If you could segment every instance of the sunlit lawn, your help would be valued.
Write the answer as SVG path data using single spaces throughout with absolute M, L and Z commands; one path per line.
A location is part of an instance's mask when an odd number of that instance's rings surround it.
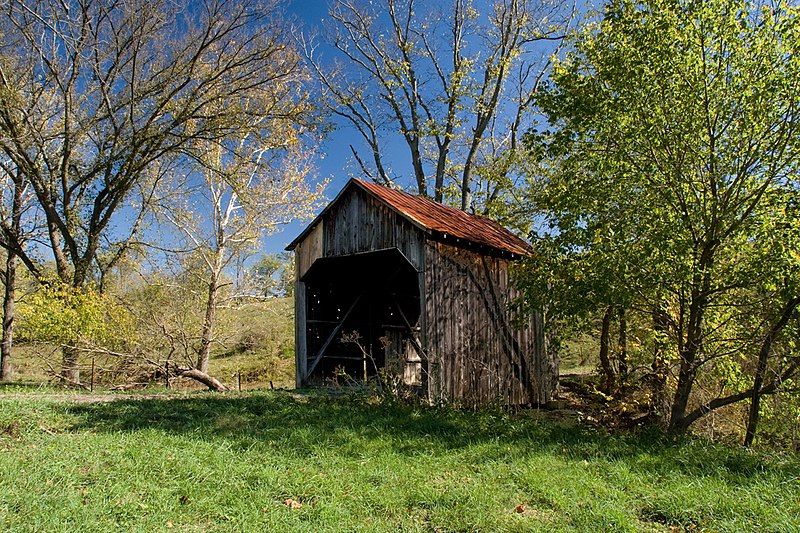
M 0 399 L 0 529 L 31 531 L 152 531 L 156 530 L 297 531 L 471 531 L 635 530 L 706 529 L 712 531 L 800 531 L 800 462 L 795 458 L 769 457 L 694 441 L 674 443 L 654 433 L 635 436 L 609 436 L 571 424 L 548 421 L 535 413 L 459 412 L 378 403 L 355 397 L 332 398 L 321 395 L 294 395 L 284 392 L 256 392 L 237 395 L 194 394 L 183 397 L 91 403 L 58 401 L 35 395 Z

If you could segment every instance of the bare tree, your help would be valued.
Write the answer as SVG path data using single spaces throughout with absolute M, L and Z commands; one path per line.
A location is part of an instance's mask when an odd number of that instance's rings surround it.
M 42 235 L 41 212 L 37 211 L 30 187 L 24 176 L 12 162 L 0 154 L 0 181 L 2 185 L 0 192 L 0 242 L 10 242 L 12 246 L 6 247 L 4 268 L 0 268 L 0 275 L 4 288 L 2 310 L 2 338 L 0 342 L 0 381 L 9 381 L 12 377 L 12 366 L 11 366 L 17 293 L 17 274 L 18 258 L 14 250 L 38 244 L 38 240 Z
M 464 209 L 475 208 L 475 191 L 481 189 L 479 203 L 488 204 L 510 187 L 507 181 L 522 133 L 531 126 L 533 99 L 549 68 L 551 55 L 558 52 L 562 38 L 575 16 L 575 7 L 556 0 L 496 0 L 489 14 L 481 14 L 470 0 L 452 0 L 441 13 L 439 3 L 422 0 L 383 0 L 379 6 L 354 0 L 335 0 L 330 14 L 333 22 L 330 41 L 340 57 L 337 66 L 328 69 L 319 58 L 319 46 L 311 39 L 304 39 L 305 53 L 328 99 L 330 111 L 359 132 L 370 158 L 365 157 L 357 147 L 349 146 L 363 176 L 387 184 L 396 181 L 383 152 L 398 141 L 407 147 L 415 186 L 420 194 L 430 195 L 439 202 L 450 196 Z M 479 172 L 482 167 L 494 165 L 493 172 Z
M 310 166 L 307 154 L 312 152 L 304 141 L 305 124 L 313 110 L 309 100 L 298 90 L 303 73 L 296 60 L 282 64 L 287 69 L 284 78 L 295 82 L 282 84 L 282 90 L 269 92 L 259 104 L 263 111 L 249 114 L 255 117 L 251 123 L 229 138 L 218 142 L 197 141 L 192 147 L 196 159 L 195 172 L 182 176 L 180 184 L 174 188 L 184 193 L 163 205 L 159 213 L 175 227 L 183 238 L 181 249 L 191 251 L 195 257 L 199 256 L 206 287 L 201 335 L 196 351 L 196 360 L 183 373 L 191 377 L 207 375 L 212 346 L 215 341 L 215 327 L 217 308 L 223 303 L 222 291 L 233 284 L 224 277 L 225 272 L 256 252 L 263 236 L 289 221 L 309 216 L 321 195 L 322 187 L 314 189 L 307 182 Z M 189 375 L 190 369 L 198 375 Z
M 16 296 L 16 279 L 17 257 L 13 251 L 6 250 L 5 268 L 2 272 L 2 278 L 4 287 L 2 321 L 2 340 L 0 340 L 0 381 L 9 381 L 11 377 L 11 364 L 13 341 L 13 330 Z M 12 168 L 1 168 L 3 173 L 4 183 L 2 191 L 2 201 L 0 205 L 0 225 L 3 233 L 19 243 L 24 242 L 22 227 L 22 215 L 26 202 L 26 185 Z
M 253 121 L 254 108 L 246 104 L 286 81 L 275 63 L 284 61 L 285 46 L 280 26 L 270 15 L 272 7 L 254 1 L 202 0 L 189 7 L 166 0 L 134 0 L 126 2 L 83 0 L 14 0 L 4 3 L 0 28 L 0 58 L 15 58 L 0 63 L 0 151 L 27 182 L 46 223 L 47 245 L 53 255 L 58 281 L 80 289 L 97 280 L 97 271 L 110 268 L 124 255 L 126 244 L 138 230 L 147 207 L 147 198 L 173 164 L 179 164 L 196 141 L 215 143 Z M 38 279 L 48 282 L 39 260 L 29 251 L 4 234 L 0 245 L 15 254 Z M 79 382 L 76 351 L 64 350 L 63 372 L 67 381 Z M 97 261 L 102 252 L 108 261 Z

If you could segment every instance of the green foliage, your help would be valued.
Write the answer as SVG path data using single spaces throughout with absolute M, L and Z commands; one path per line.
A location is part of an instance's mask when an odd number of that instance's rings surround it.
M 290 298 L 273 298 L 263 302 L 256 303 L 245 306 L 221 309 L 219 319 L 222 329 L 219 333 L 221 340 L 212 353 L 210 372 L 224 382 L 234 384 L 233 375 L 241 373 L 243 387 L 268 387 L 270 382 L 279 387 L 293 387 L 295 382 L 294 369 L 295 364 L 293 307 L 294 301 Z
M 535 419 L 533 413 L 464 412 L 372 402 L 362 398 L 276 392 L 225 396 L 202 394 L 84 404 L 54 401 L 32 395 L 4 400 L 0 417 L 0 529 L 20 531 L 74 531 L 76 523 L 89 530 L 162 531 L 173 530 L 246 531 L 665 531 L 672 529 L 724 531 L 792 531 L 800 528 L 799 465 L 795 457 L 772 457 L 691 440 L 670 441 L 657 433 L 611 436 L 564 422 Z
M 723 260 L 715 261 L 732 282 L 752 277 L 752 268 L 774 252 L 753 246 L 781 247 L 785 231 L 797 231 L 796 213 L 789 213 L 797 202 L 798 116 L 792 111 L 800 100 L 798 47 L 800 27 L 797 10 L 786 6 L 759 14 L 748 2 L 721 0 L 700 3 L 659 0 L 651 2 L 611 1 L 600 24 L 589 24 L 575 39 L 576 50 L 554 68 L 552 88 L 539 99 L 555 131 L 547 136 L 528 135 L 540 159 L 534 169 L 530 201 L 534 212 L 546 215 L 541 252 L 532 265 L 542 264 L 536 279 L 550 271 L 556 279 L 546 280 L 593 307 L 599 302 L 614 302 L 639 293 L 651 294 L 666 282 L 689 285 L 698 265 L 698 248 L 707 242 L 716 242 Z
M 798 216 L 800 157 L 800 10 L 787 3 L 760 5 L 741 0 L 684 1 L 680 0 L 614 0 L 605 5 L 601 20 L 587 25 L 573 36 L 573 48 L 564 61 L 555 62 L 551 85 L 538 100 L 553 130 L 529 133 L 527 141 L 531 149 L 529 203 L 532 216 L 542 221 L 536 252 L 521 274 L 530 302 L 547 304 L 551 318 L 582 328 L 610 305 L 637 310 L 649 320 L 650 312 L 662 310 L 666 318 L 671 360 L 681 364 L 683 379 L 698 379 L 720 394 L 746 387 L 760 339 L 782 304 L 800 289 L 800 220 Z M 785 343 L 778 347 L 781 357 L 796 357 Z M 660 337 L 652 327 L 640 336 Z M 782 366 L 778 356 L 773 368 Z
M 290 252 L 276 254 L 264 254 L 250 270 L 250 277 L 259 295 L 263 297 L 279 296 L 292 297 L 294 289 L 294 257 Z
M 125 308 L 111 298 L 91 288 L 79 289 L 63 284 L 55 283 L 39 287 L 20 302 L 18 308 L 17 340 L 24 342 L 39 342 L 55 344 L 105 344 L 111 346 L 119 339 L 123 339 L 132 332 L 132 323 L 130 315 Z
M 278 287 L 278 294 L 287 297 L 294 297 L 294 292 L 296 279 L 295 258 L 294 253 L 288 253 L 288 257 L 285 257 L 284 264 L 279 274 Z
M 762 404 L 761 413 L 762 418 L 757 436 L 757 441 L 763 448 L 800 451 L 800 399 L 797 394 L 782 392 L 769 398 Z M 796 379 L 786 385 L 787 389 L 796 391 L 798 387 Z
M 269 380 L 282 385 L 294 384 L 294 359 L 293 299 L 289 298 L 273 297 L 267 299 L 231 296 L 232 286 L 225 282 L 219 298 L 226 302 L 217 309 L 214 341 L 211 348 L 210 373 L 226 384 L 236 384 L 235 375 L 241 371 L 243 383 L 266 385 Z M 126 292 L 122 297 L 128 306 L 135 321 L 135 332 L 131 337 L 131 344 L 136 353 L 162 362 L 168 358 L 174 363 L 185 365 L 193 364 L 200 346 L 207 288 L 203 283 L 201 267 L 196 270 L 184 269 L 176 275 L 150 274 L 148 283 Z
M 227 307 L 219 310 L 220 342 L 214 345 L 208 372 L 233 389 L 237 387 L 237 375 L 241 374 L 242 386 L 246 388 L 268 388 L 271 381 L 277 388 L 294 386 L 294 343 L 293 300 L 288 298 L 275 298 L 239 307 Z M 126 301 L 132 315 L 132 326 L 106 344 L 109 349 L 121 343 L 120 350 L 143 354 L 158 360 L 166 358 L 172 348 L 170 337 L 180 336 L 182 324 L 178 317 L 182 309 L 191 314 L 197 311 L 189 304 L 183 306 L 171 298 L 167 289 L 155 286 L 148 287 L 147 297 L 152 298 L 146 303 L 129 294 Z M 40 386 L 50 378 L 41 358 L 60 353 L 56 346 L 42 344 L 44 340 L 24 339 L 15 347 L 14 356 L 16 381 L 27 386 Z M 114 374 L 99 372 L 95 383 L 95 391 L 141 379 L 151 380 L 154 390 L 163 391 L 164 384 L 152 367 L 146 375 L 139 373 L 136 367 L 119 368 L 120 360 L 112 357 L 105 359 L 101 357 L 102 347 L 91 341 L 90 347 L 99 348 L 97 352 L 84 354 L 81 363 L 85 371 L 89 370 L 92 356 L 97 358 L 97 368 L 115 368 Z M 198 388 L 197 384 L 191 381 L 173 381 L 172 388 Z M 170 360 L 181 362 L 177 357 L 181 352 L 175 349 Z M 156 323 L 151 312 L 164 319 Z M 183 338 L 193 343 L 197 338 Z M 166 327 L 166 333 L 160 326 Z

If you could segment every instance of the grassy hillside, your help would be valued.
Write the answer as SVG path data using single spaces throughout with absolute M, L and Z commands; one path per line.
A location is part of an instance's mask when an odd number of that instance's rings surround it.
M 39 395 L 6 393 L 0 414 L 0 529 L 24 531 L 173 531 L 542 531 L 575 530 L 666 531 L 704 529 L 711 531 L 800 531 L 800 465 L 795 458 L 769 457 L 695 441 L 671 442 L 655 434 L 611 436 L 535 411 L 515 415 L 492 412 L 471 413 L 382 404 L 359 398 L 253 392 L 222 395 L 204 393 L 102 402 L 105 398 L 81 398 L 67 401 Z
M 275 298 L 275 299 L 241 308 L 220 310 L 220 322 L 224 325 L 223 340 L 212 353 L 210 364 L 210 373 L 225 383 L 233 385 L 235 373 L 241 372 L 243 387 L 251 388 L 267 386 L 270 380 L 275 386 L 286 387 L 294 386 L 294 368 L 295 364 L 294 347 L 294 300 L 290 298 Z

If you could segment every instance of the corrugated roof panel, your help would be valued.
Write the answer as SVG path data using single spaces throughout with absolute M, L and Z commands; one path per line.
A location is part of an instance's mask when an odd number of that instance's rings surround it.
M 371 182 L 352 178 L 337 196 L 318 216 L 286 249 L 292 250 L 318 222 L 331 205 L 337 202 L 347 188 L 356 185 L 374 196 L 419 227 L 445 237 L 460 239 L 476 245 L 480 245 L 496 250 L 518 255 L 528 255 L 532 250 L 529 244 L 496 222 L 485 217 L 471 214 L 436 202 L 426 197 L 411 194 Z
M 461 210 L 440 204 L 426 197 L 414 195 L 374 183 L 360 180 L 354 180 L 365 189 L 388 204 L 401 214 L 427 229 L 478 244 L 520 255 L 528 255 L 532 249 L 529 244 L 493 220 L 481 216 L 470 214 Z

